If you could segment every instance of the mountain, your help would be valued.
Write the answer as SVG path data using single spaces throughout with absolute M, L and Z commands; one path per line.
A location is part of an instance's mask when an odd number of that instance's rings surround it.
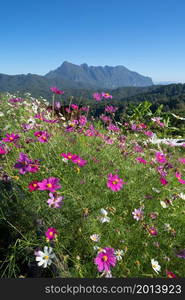
M 46 78 L 56 80 L 67 80 L 71 82 L 71 87 L 77 87 L 73 84 L 78 84 L 82 88 L 95 88 L 114 89 L 119 87 L 140 86 L 149 86 L 153 85 L 152 79 L 148 77 L 141 75 L 140 74 L 129 70 L 123 66 L 114 66 L 116 67 L 108 66 L 103 67 L 101 66 L 89 66 L 85 63 L 80 65 L 76 65 L 65 61 L 60 67 L 55 70 L 51 71 L 45 75 Z
M 64 90 L 69 94 L 73 90 L 75 95 L 77 95 L 81 92 L 87 90 L 92 91 L 101 90 L 109 90 L 115 89 L 121 87 L 137 87 L 135 88 L 154 86 L 151 78 L 143 76 L 135 72 L 129 70 L 123 66 L 118 66 L 114 67 L 108 66 L 103 67 L 101 66 L 89 66 L 86 64 L 76 65 L 65 61 L 60 67 L 55 70 L 51 71 L 43 76 L 27 73 L 29 74 L 12 75 L 0 74 L 0 92 L 7 92 L 14 93 L 20 90 L 20 93 L 29 92 L 36 97 L 41 96 L 45 97 L 49 97 L 51 93 L 50 94 L 49 88 L 52 86 L 56 86 Z

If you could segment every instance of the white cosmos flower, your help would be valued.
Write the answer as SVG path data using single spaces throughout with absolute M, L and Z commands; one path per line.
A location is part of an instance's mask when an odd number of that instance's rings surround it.
M 53 257 L 54 258 L 55 258 L 55 254 L 53 253 L 52 252 L 53 249 L 50 247 L 45 246 L 44 249 L 44 253 L 43 251 L 39 251 L 37 252 L 36 261 L 38 261 L 38 266 L 43 266 L 45 268 L 49 265 L 51 265 Z
M 161 191 L 153 187 L 152 190 L 157 193 L 161 193 L 159 192 Z
M 110 222 L 110 218 L 106 216 L 102 217 L 99 217 L 100 222 L 103 223 Z
M 159 265 L 158 261 L 157 261 L 153 259 L 151 259 L 151 262 L 153 270 L 158 274 L 161 270 L 161 266 Z
M 167 204 L 163 201 L 160 201 L 160 203 L 163 208 L 167 208 Z
M 180 192 L 179 197 L 184 200 L 185 200 L 185 194 L 181 193 Z
M 102 208 L 100 211 L 100 212 L 103 216 L 107 216 L 108 214 L 108 212 L 104 209 Z
M 121 260 L 122 260 L 122 256 L 124 255 L 124 251 L 122 250 L 118 250 L 120 249 L 117 250 L 114 252 L 116 257 L 118 261 Z
M 94 234 L 90 236 L 90 239 L 95 242 L 99 242 L 100 240 L 100 235 L 96 234 Z

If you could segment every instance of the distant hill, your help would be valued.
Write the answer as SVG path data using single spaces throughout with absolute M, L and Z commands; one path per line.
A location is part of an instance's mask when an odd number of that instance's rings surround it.
M 88 90 L 107 89 L 111 90 L 120 87 L 137 87 L 152 86 L 153 84 L 152 79 L 148 77 L 143 76 L 135 72 L 129 70 L 123 66 L 110 67 L 110 66 L 101 67 L 88 66 L 87 64 L 77 65 L 68 62 L 64 62 L 60 67 L 53 71 L 51 71 L 44 76 L 33 74 L 27 73 L 29 74 L 12 75 L 0 74 L 0 92 L 4 92 L 8 91 L 13 93 L 17 91 L 24 92 L 29 92 L 36 96 L 42 96 L 47 97 L 49 94 L 49 88 L 52 86 L 56 86 L 64 90 L 72 90 L 70 89 L 79 90 Z
M 80 65 L 76 65 L 65 61 L 60 67 L 53 71 L 51 71 L 44 76 L 49 79 L 62 80 L 60 81 L 66 80 L 71 81 L 71 87 L 74 87 L 74 83 L 78 83 L 80 87 L 87 88 L 97 88 L 114 89 L 119 87 L 140 86 L 149 86 L 153 85 L 152 79 L 148 77 L 141 75 L 140 74 L 129 70 L 123 66 L 117 66 L 113 67 L 109 66 L 101 67 L 103 66 L 89 66 L 85 63 Z

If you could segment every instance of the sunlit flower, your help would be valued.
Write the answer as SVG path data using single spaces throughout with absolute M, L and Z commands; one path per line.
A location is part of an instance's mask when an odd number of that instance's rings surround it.
M 155 156 L 155 160 L 156 158 L 157 162 L 162 163 L 166 163 L 167 162 L 166 158 L 164 154 L 160 152 L 156 152 Z
M 102 94 L 98 93 L 94 93 L 93 95 L 93 99 L 95 99 L 97 101 L 101 101 L 103 99 Z
M 141 157 L 137 157 L 136 160 L 141 163 L 146 164 L 147 164 L 147 161 Z
M 43 268 L 45 268 L 50 265 L 51 265 L 53 257 L 54 258 L 55 258 L 55 254 L 51 252 L 54 250 L 50 247 L 45 246 L 44 248 L 44 252 L 42 251 L 37 251 L 36 260 L 38 262 L 38 266 L 43 266 Z
M 142 208 L 138 208 L 140 209 L 134 209 L 134 211 L 132 213 L 134 219 L 138 221 L 141 220 L 143 220 L 144 216 L 144 212 L 143 212 Z
M 56 239 L 57 235 L 58 234 L 56 229 L 52 227 L 50 228 L 48 228 L 48 229 L 45 233 L 46 238 L 49 240 L 51 240 Z
M 166 270 L 167 279 L 168 278 L 177 278 L 177 277 L 173 272 Z
M 149 231 L 150 235 L 155 236 L 159 233 L 158 232 L 156 228 L 155 227 L 152 227 L 148 228 L 148 233 Z
M 95 242 L 99 242 L 100 240 L 100 235 L 96 234 L 94 234 L 90 236 L 90 239 Z
M 38 190 L 38 182 L 40 182 L 35 180 L 31 182 L 30 182 L 28 186 L 30 192 L 37 190 Z
M 9 142 L 9 143 L 17 141 L 17 140 L 21 137 L 17 134 L 11 133 L 13 134 L 6 134 L 6 138 L 1 139 L 5 142 Z
M 161 270 L 161 266 L 159 265 L 158 261 L 157 261 L 153 259 L 151 259 L 151 262 L 153 270 L 158 274 Z
M 114 252 L 114 253 L 116 257 L 116 258 L 118 261 L 122 260 L 122 256 L 124 255 L 124 251 L 123 250 L 119 250 L 119 249 Z
M 167 185 L 168 183 L 168 182 L 163 176 L 162 178 L 161 176 L 160 181 L 162 185 Z
M 47 190 L 51 192 L 55 192 L 57 190 L 55 189 L 60 189 L 61 187 L 62 186 L 58 184 L 59 180 L 59 179 L 54 177 L 50 177 L 46 179 L 45 179 L 38 183 L 39 188 L 37 189 L 40 190 Z
M 59 90 L 57 87 L 51 87 L 50 89 L 53 93 L 61 95 L 64 94 L 64 91 Z
M 111 248 L 105 247 L 102 252 L 99 252 L 97 256 L 94 260 L 94 263 L 97 265 L 99 273 L 100 272 L 104 271 L 109 272 L 112 265 L 113 268 L 116 264 L 116 257 L 114 253 L 115 252 L 113 248 Z
M 123 184 L 125 184 L 121 178 L 119 178 L 117 174 L 110 174 L 112 173 L 108 174 L 108 176 L 107 187 L 113 191 L 118 191 L 122 189 Z
M 49 198 L 47 202 L 50 208 L 51 207 L 56 208 L 60 208 L 62 204 L 63 205 L 64 204 L 62 200 L 65 198 L 63 196 L 59 196 L 59 198 L 56 193 L 52 194 L 54 193 L 49 193 L 50 198 Z

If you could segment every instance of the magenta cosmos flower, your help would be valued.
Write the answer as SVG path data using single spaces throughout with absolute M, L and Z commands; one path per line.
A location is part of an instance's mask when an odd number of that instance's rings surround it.
M 72 162 L 74 163 L 81 167 L 83 167 L 87 162 L 87 161 L 83 159 L 79 156 L 75 155 L 74 157 L 73 155 Z
M 39 187 L 38 184 L 39 181 L 33 180 L 35 181 L 30 182 L 28 186 L 30 192 L 37 190 L 38 190 Z
M 162 178 L 161 176 L 160 181 L 162 185 L 167 185 L 168 183 L 168 182 L 163 176 Z
M 70 152 L 66 153 L 68 154 L 64 153 L 61 153 L 60 156 L 63 156 L 61 157 L 65 158 L 69 160 L 71 160 L 77 155 L 75 155 Z
M 62 186 L 58 184 L 59 180 L 59 179 L 54 177 L 50 177 L 46 179 L 45 179 L 38 183 L 39 188 L 37 189 L 40 190 L 47 190 L 51 192 L 55 192 L 57 190 L 55 189 L 60 189 L 61 187 Z
M 57 234 L 57 230 L 55 228 L 51 227 L 52 228 L 48 228 L 48 229 L 45 233 L 45 235 L 48 240 L 52 240 L 56 238 L 58 233 Z
M 117 191 L 121 190 L 121 189 L 123 185 L 124 184 L 125 184 L 121 178 L 120 179 L 116 173 L 115 175 L 110 173 L 109 175 L 108 173 L 108 176 L 107 187 L 113 191 Z
M 158 232 L 156 228 L 155 227 L 152 227 L 148 228 L 148 233 L 149 231 L 150 235 L 155 236 L 159 233 Z
M 166 158 L 164 154 L 160 152 L 156 152 L 155 157 L 157 161 L 157 162 L 162 163 L 166 163 L 167 162 Z
M 17 141 L 20 137 L 17 133 L 16 136 L 13 132 L 12 134 L 6 134 L 6 138 L 1 139 L 5 142 L 10 142 L 8 143 L 13 142 Z
M 146 164 L 147 164 L 147 161 L 141 157 L 137 157 L 136 159 L 139 163 Z
M 111 95 L 108 93 L 106 93 L 102 92 L 101 94 L 102 98 L 107 99 L 112 99 L 113 98 L 112 95 Z
M 115 113 L 118 109 L 118 107 L 110 106 L 106 106 L 105 109 L 106 112 L 112 114 L 110 113 Z
M 44 143 L 48 142 L 48 140 L 50 136 L 46 131 L 36 131 L 38 132 L 34 132 L 34 134 L 38 139 L 39 142 Z
M 116 260 L 117 261 L 116 257 L 114 253 L 115 252 L 113 248 L 104 247 L 103 251 L 99 252 L 97 256 L 94 260 L 94 262 L 97 266 L 99 272 L 105 271 L 106 272 L 110 271 L 111 265 L 113 268 L 116 264 Z
M 49 198 L 47 202 L 50 208 L 51 207 L 56 208 L 60 208 L 62 204 L 63 205 L 64 204 L 62 200 L 63 200 L 63 198 L 65 197 L 61 196 L 58 197 L 56 193 L 52 194 L 53 193 L 49 193 L 50 198 Z
M 31 161 L 33 160 L 29 159 L 27 155 L 21 152 L 19 155 L 19 159 L 18 159 L 16 164 L 13 166 L 17 169 L 19 169 L 19 173 L 22 174 L 24 174 L 28 172 L 32 173 L 36 173 L 39 169 L 39 165 L 38 160 Z
M 101 93 L 94 93 L 93 95 L 93 99 L 95 99 L 97 101 L 101 101 L 102 99 L 103 98 Z
M 50 89 L 53 93 L 61 95 L 64 94 L 64 91 L 59 90 L 57 87 L 51 87 Z
M 7 153 L 7 151 L 2 147 L 0 147 L 0 155 L 3 155 Z

